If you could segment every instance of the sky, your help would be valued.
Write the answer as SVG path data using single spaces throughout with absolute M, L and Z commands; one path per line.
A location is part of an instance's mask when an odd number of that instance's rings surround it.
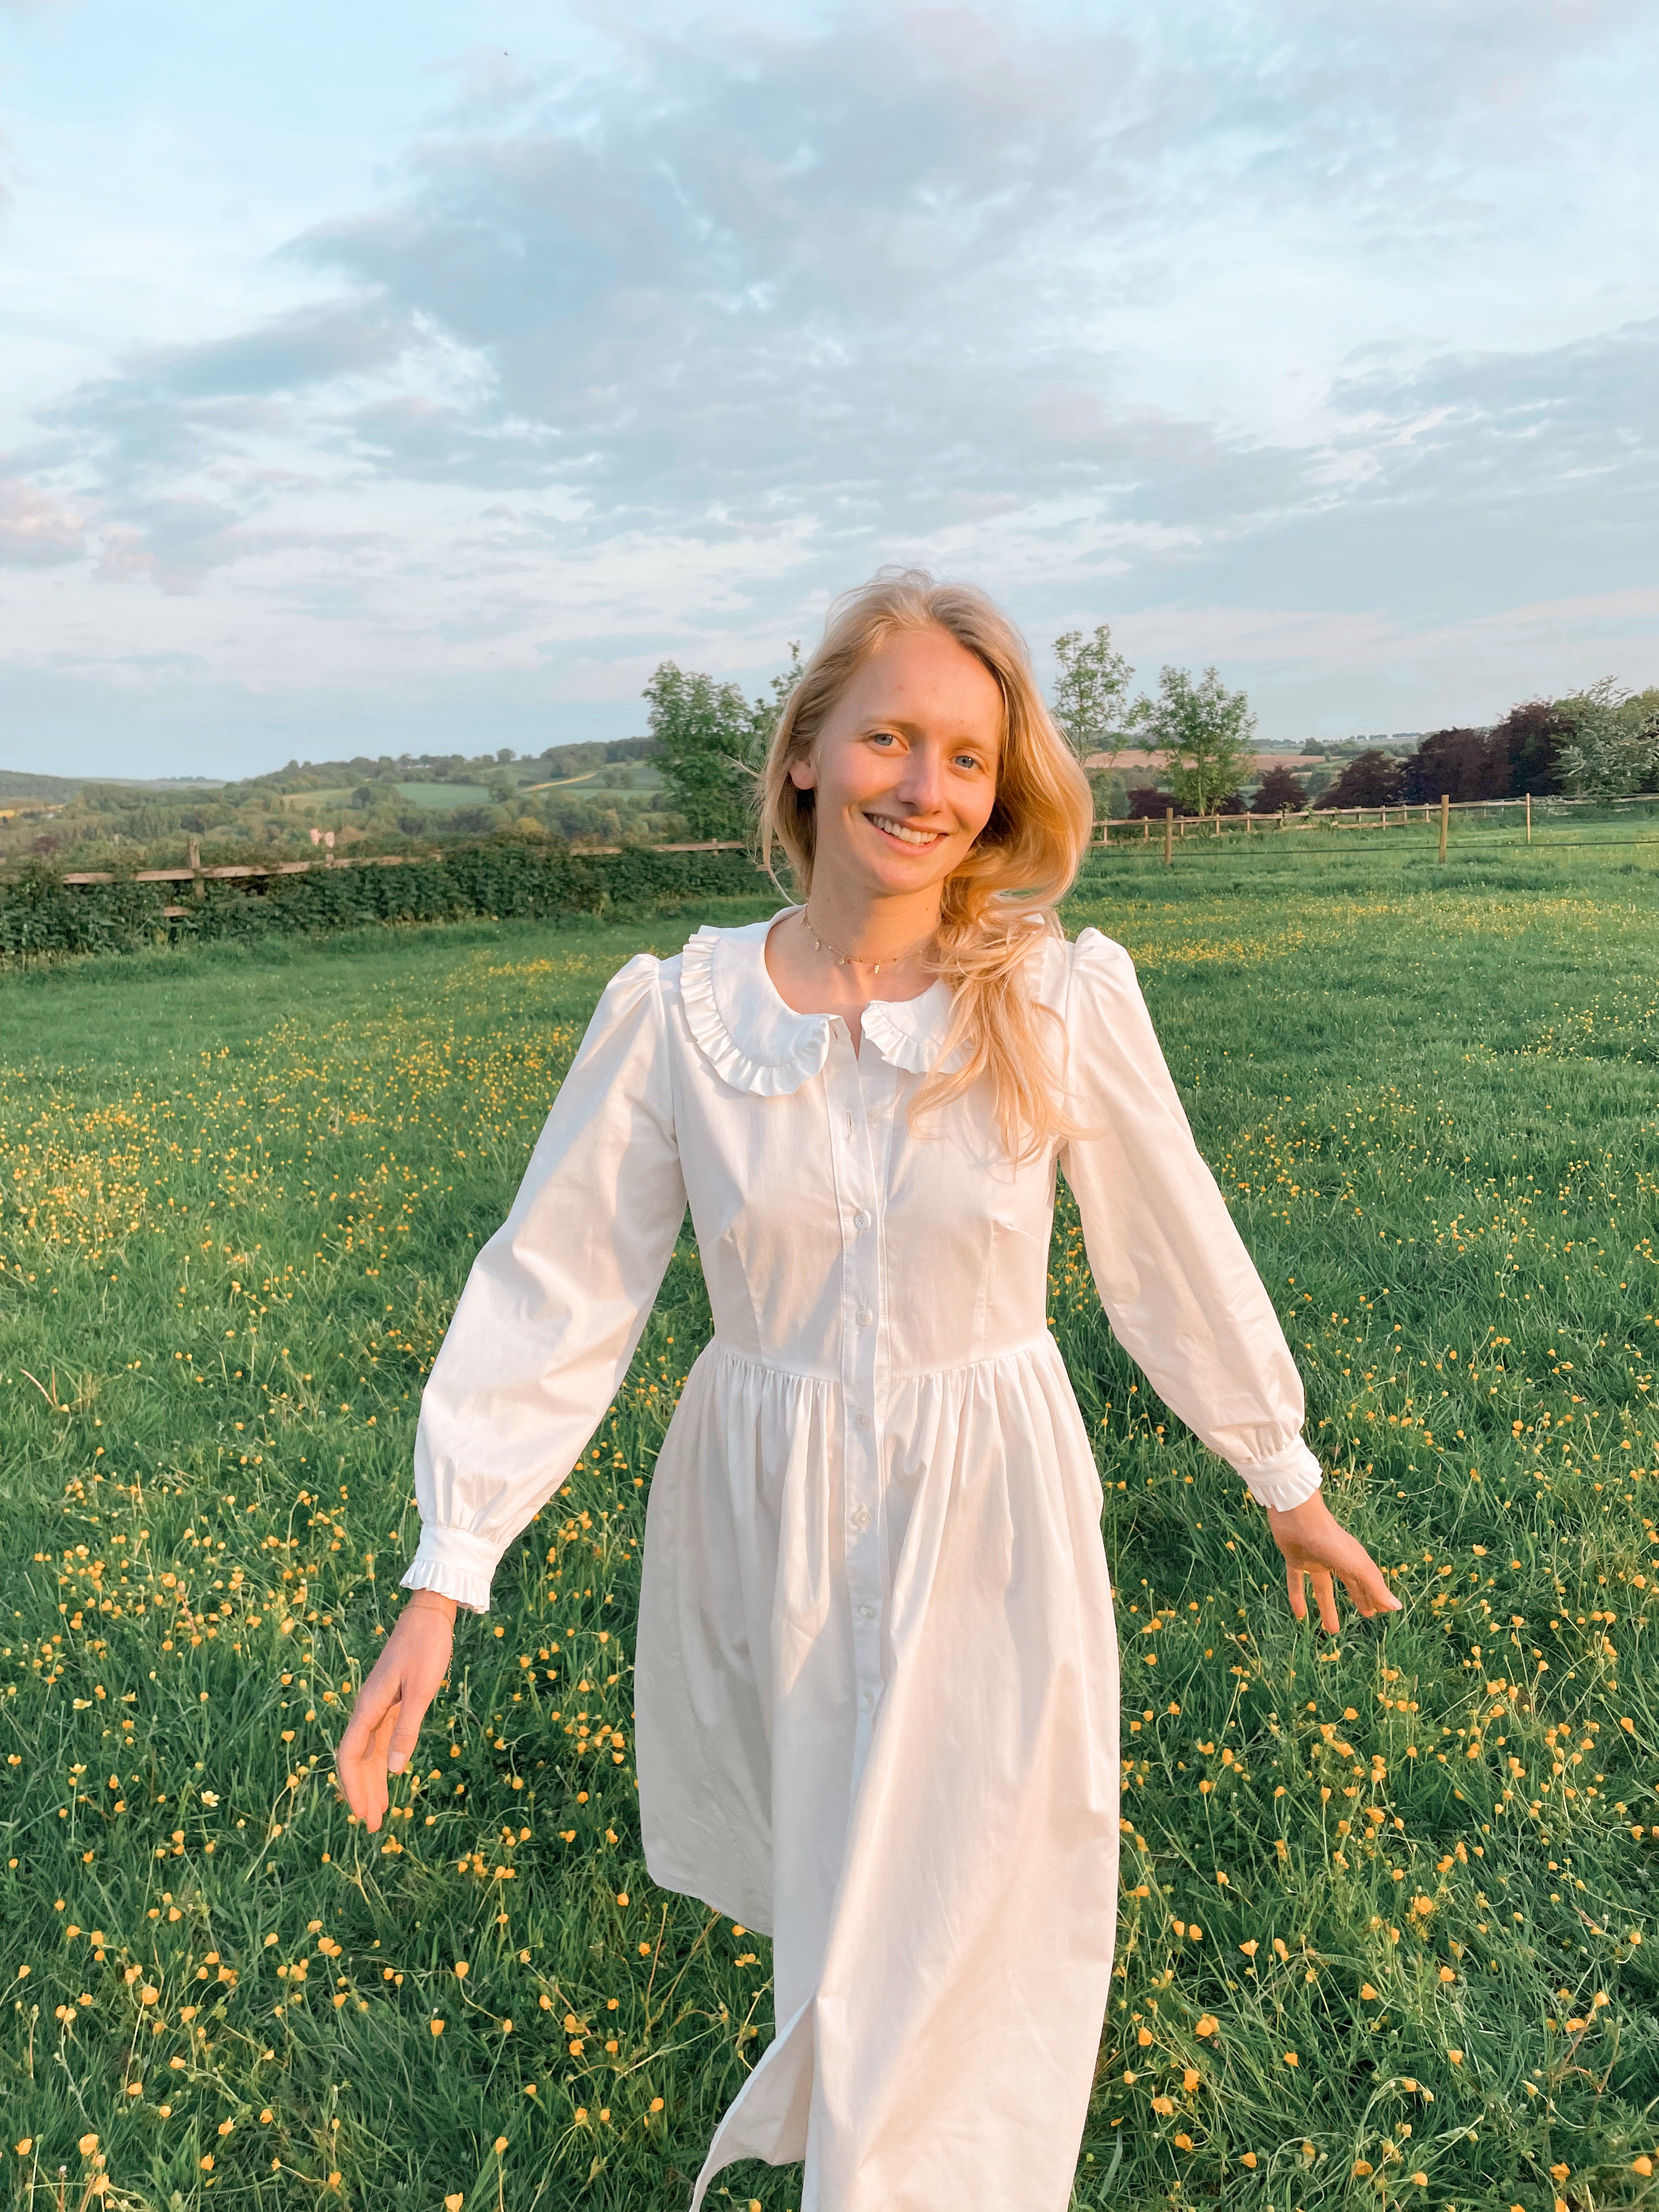
M 1020 621 L 1045 675 L 1056 634 L 1105 622 L 1149 690 L 1162 663 L 1219 666 L 1276 741 L 1492 721 L 1516 700 L 1594 682 L 1659 683 L 1659 136 L 1650 127 L 1659 15 L 1644 0 L 1186 0 L 757 7 L 415 0 L 0 0 L 0 767 L 92 775 L 250 775 L 295 757 L 544 745 L 643 730 L 642 684 L 663 658 L 761 688 L 797 637 L 810 647 L 836 593 L 894 562 L 981 582 Z

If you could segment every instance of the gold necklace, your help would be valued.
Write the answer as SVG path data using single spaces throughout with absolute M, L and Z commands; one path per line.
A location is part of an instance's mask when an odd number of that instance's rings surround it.
M 913 945 L 900 952 L 874 962 L 843 951 L 830 941 L 823 938 L 811 921 L 808 908 L 805 905 L 799 911 L 801 922 L 818 951 L 831 956 L 837 964 L 868 968 L 872 976 L 878 975 L 884 965 L 890 967 L 900 965 L 920 952 L 936 933 L 937 926 Z

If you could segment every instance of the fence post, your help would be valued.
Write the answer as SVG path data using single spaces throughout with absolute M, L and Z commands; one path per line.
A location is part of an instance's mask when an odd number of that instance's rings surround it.
M 1526 842 L 1529 846 L 1532 842 L 1532 797 L 1529 792 L 1525 796 Z
M 1441 795 L 1440 806 L 1438 849 L 1438 860 L 1443 864 L 1447 856 L 1447 848 L 1449 802 L 1449 794 Z
M 199 902 L 205 895 L 201 873 L 199 840 L 192 836 L 188 844 L 188 863 L 192 872 L 192 896 Z
M 1218 838 L 1222 833 L 1222 819 L 1218 805 L 1214 818 L 1214 829 L 1213 835 Z
M 1151 817 L 1143 817 L 1143 842 L 1150 840 L 1150 823 Z
M 1164 858 L 1165 865 L 1172 865 L 1173 851 L 1173 837 L 1174 808 L 1170 806 L 1165 809 Z

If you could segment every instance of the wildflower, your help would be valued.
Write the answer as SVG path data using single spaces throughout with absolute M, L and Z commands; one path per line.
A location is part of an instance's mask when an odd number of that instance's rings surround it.
M 1287 2066 L 1293 2069 L 1299 2067 L 1299 2057 L 1297 2053 L 1292 2051 L 1283 2053 L 1283 2063 Z

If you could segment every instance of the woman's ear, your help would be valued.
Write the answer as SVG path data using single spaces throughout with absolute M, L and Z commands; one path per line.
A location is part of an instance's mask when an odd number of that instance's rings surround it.
M 789 763 L 788 775 L 796 789 L 805 792 L 815 789 L 817 780 L 816 767 L 811 751 L 799 755 Z

